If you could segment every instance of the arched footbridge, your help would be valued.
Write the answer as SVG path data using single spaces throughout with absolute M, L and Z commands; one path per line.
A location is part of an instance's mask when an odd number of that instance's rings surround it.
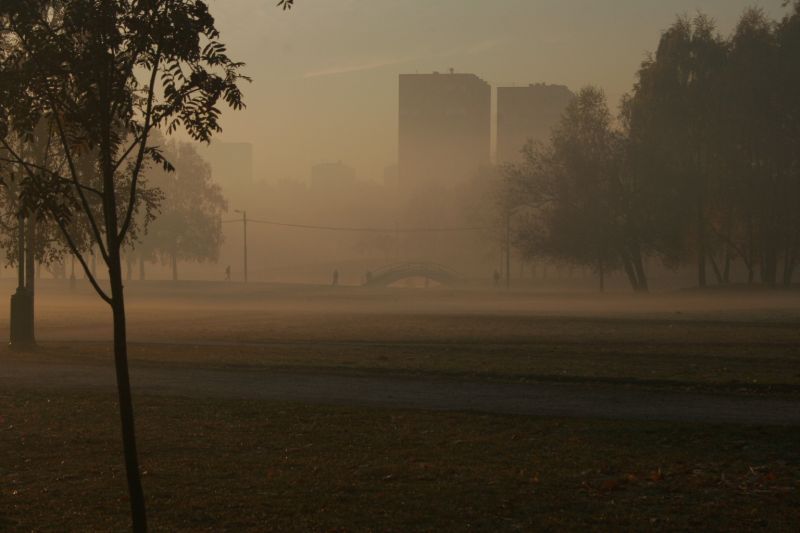
M 416 278 L 426 278 L 444 285 L 452 285 L 457 284 L 463 280 L 456 272 L 441 264 L 428 262 L 400 263 L 387 266 L 370 273 L 367 278 L 364 286 L 371 287 L 386 287 L 394 283 L 405 279 Z

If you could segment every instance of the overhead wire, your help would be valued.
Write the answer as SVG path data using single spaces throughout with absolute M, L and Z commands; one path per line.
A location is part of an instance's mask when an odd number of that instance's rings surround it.
M 482 227 L 433 227 L 399 228 L 357 227 L 299 224 L 253 219 L 248 218 L 246 222 L 251 223 L 281 227 L 315 230 L 330 231 L 374 233 L 435 233 L 484 231 L 488 228 Z M 244 221 L 241 217 L 237 219 L 223 220 L 222 223 L 240 223 Z

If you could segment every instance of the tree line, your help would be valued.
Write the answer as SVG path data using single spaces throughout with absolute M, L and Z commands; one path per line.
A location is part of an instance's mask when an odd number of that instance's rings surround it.
M 623 271 L 634 291 L 648 291 L 648 260 L 657 258 L 670 269 L 693 263 L 698 286 L 742 282 L 791 287 L 800 256 L 800 82 L 800 2 L 795 1 L 781 20 L 772 20 L 755 7 L 744 12 L 731 36 L 723 39 L 709 16 L 681 17 L 662 34 L 656 52 L 641 64 L 633 90 L 623 98 L 618 115 L 611 114 L 604 92 L 595 87 L 584 88 L 569 105 L 547 143 L 527 145 L 523 163 L 504 168 L 499 205 L 506 214 L 519 209 L 513 237 L 518 248 L 528 257 L 544 257 L 594 269 L 602 281 L 609 272 Z M 734 275 L 737 267 L 747 276 L 737 280 Z
M 126 279 L 133 280 L 135 270 L 140 280 L 146 279 L 146 263 L 161 263 L 169 266 L 173 281 L 179 278 L 178 262 L 201 262 L 218 260 L 224 237 L 222 229 L 222 215 L 227 211 L 227 202 L 219 185 L 214 181 L 210 166 L 203 160 L 194 144 L 188 142 L 166 141 L 155 131 L 165 156 L 175 170 L 167 172 L 162 168 L 149 165 L 143 169 L 142 179 L 148 183 L 147 195 L 153 200 L 154 211 L 149 215 L 144 212 L 139 213 L 137 223 L 123 247 L 123 258 L 126 264 Z M 40 212 L 30 212 L 25 208 L 21 180 L 14 175 L 13 168 L 8 168 L 4 186 L 0 188 L 0 249 L 5 255 L 6 264 L 22 270 L 25 281 L 23 285 L 33 291 L 35 280 L 40 276 L 43 267 L 56 279 L 75 278 L 75 265 L 68 243 L 55 222 Z M 80 228 L 73 228 L 72 233 L 77 245 L 89 258 L 91 274 L 97 276 L 97 251 L 91 247 L 86 225 Z M 48 139 L 37 138 L 31 146 L 42 148 Z M 7 153 L 0 147 L 0 160 L 8 160 Z

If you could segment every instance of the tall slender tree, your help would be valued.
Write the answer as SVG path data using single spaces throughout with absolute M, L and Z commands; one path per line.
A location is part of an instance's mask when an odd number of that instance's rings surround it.
M 4 0 L 0 5 L 0 40 L 9 44 L 0 57 L 0 143 L 24 174 L 25 199 L 30 208 L 46 214 L 57 224 L 99 296 L 109 304 L 113 318 L 114 353 L 126 470 L 134 531 L 147 530 L 144 496 L 140 478 L 128 365 L 125 310 L 121 250 L 141 210 L 151 213 L 155 205 L 139 178 L 148 162 L 171 168 L 158 147 L 150 143 L 152 130 L 159 128 L 169 133 L 183 128 L 193 139 L 206 142 L 219 130 L 220 101 L 235 109 L 242 109 L 240 64 L 229 58 L 205 2 L 198 0 Z M 25 137 L 41 122 L 55 134 L 66 161 L 65 168 L 41 168 L 7 142 L 12 128 Z M 93 274 L 71 230 L 72 220 L 80 217 L 90 229 L 91 238 L 108 271 L 109 284 L 102 284 Z M 82 156 L 91 160 L 90 173 L 81 173 L 77 163 Z

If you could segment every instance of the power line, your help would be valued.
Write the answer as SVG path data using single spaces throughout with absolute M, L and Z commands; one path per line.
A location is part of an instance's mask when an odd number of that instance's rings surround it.
M 248 219 L 248 223 L 253 223 L 274 226 L 300 229 L 347 232 L 378 233 L 435 233 L 484 231 L 488 229 L 484 227 L 430 227 L 408 228 L 387 228 L 365 227 L 346 227 L 317 225 L 295 224 L 262 220 Z M 241 223 L 241 219 L 222 220 L 223 223 Z

